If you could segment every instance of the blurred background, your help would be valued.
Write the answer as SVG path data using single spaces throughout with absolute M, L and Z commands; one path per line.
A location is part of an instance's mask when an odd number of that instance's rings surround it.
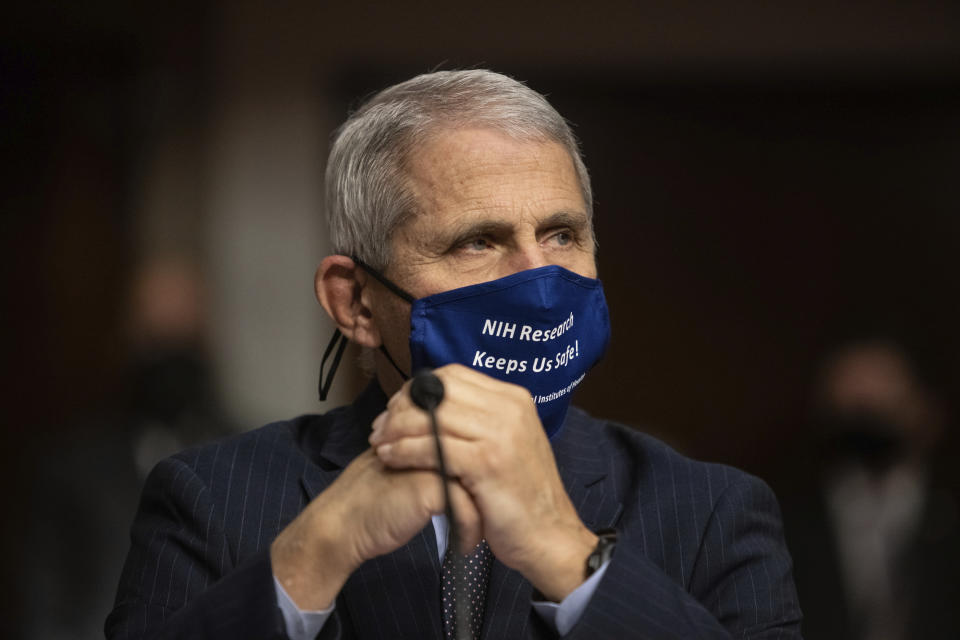
M 322 174 L 330 134 L 363 95 L 433 68 L 490 67 L 528 82 L 575 124 L 593 177 L 601 270 L 613 321 L 612 349 L 579 390 L 577 402 L 594 413 L 637 425 L 693 456 L 733 464 L 766 478 L 781 496 L 809 637 L 918 638 L 917 615 L 956 638 L 960 539 L 957 511 L 960 215 L 960 4 L 948 2 L 786 0 L 782 2 L 673 0 L 480 4 L 275 2 L 177 2 L 154 6 L 96 0 L 83 3 L 29 3 L 10 10 L 0 30 L 0 150 L 3 172 L 3 424 L 0 451 L 4 499 L 3 637 L 96 638 L 111 604 L 141 481 L 156 460 L 185 446 L 301 413 L 326 410 L 316 399 L 317 367 L 332 328 L 312 295 L 313 272 L 328 248 L 322 216 Z M 343 366 L 327 407 L 347 401 L 364 383 L 356 367 Z

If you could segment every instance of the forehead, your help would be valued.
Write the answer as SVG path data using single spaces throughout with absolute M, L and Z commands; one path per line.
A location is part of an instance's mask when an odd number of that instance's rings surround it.
M 554 141 L 520 140 L 491 129 L 461 129 L 442 130 L 431 137 L 408 157 L 406 164 L 407 184 L 417 204 L 417 218 L 428 217 L 433 225 L 452 215 L 486 215 L 515 216 L 519 214 L 549 214 L 559 210 L 587 215 L 579 180 L 571 158 L 565 147 Z
M 912 392 L 916 383 L 913 373 L 907 360 L 899 351 L 886 345 L 868 345 L 854 347 L 839 355 L 830 363 L 826 382 L 828 399 L 843 406 L 855 406 L 867 404 L 885 405 L 894 402 Z

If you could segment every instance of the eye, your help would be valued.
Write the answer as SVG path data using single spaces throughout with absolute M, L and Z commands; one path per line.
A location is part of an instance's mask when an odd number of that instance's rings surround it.
M 563 229 L 552 234 L 548 237 L 547 241 L 561 247 L 569 245 L 575 241 L 575 235 L 568 229 Z
M 490 241 L 485 237 L 481 236 L 477 236 L 465 240 L 457 244 L 457 249 L 461 251 L 472 252 L 482 252 L 488 250 L 492 245 Z

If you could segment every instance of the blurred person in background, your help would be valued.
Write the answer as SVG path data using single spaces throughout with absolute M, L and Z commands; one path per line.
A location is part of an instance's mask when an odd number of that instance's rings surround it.
M 138 269 L 130 287 L 127 314 L 129 354 L 123 386 L 116 395 L 117 414 L 92 417 L 62 438 L 44 444 L 31 503 L 29 551 L 21 556 L 21 585 L 24 591 L 23 633 L 25 638 L 72 639 L 103 638 L 102 621 L 114 600 L 116 583 L 129 542 L 129 526 L 145 476 L 159 460 L 183 448 L 230 432 L 218 403 L 204 347 L 204 306 L 202 284 L 198 271 L 181 259 L 157 258 Z
M 938 460 L 938 446 L 944 442 L 947 421 L 943 405 L 921 364 L 901 343 L 885 338 L 866 338 L 847 342 L 827 356 L 817 381 L 814 419 L 816 446 L 803 473 L 811 482 L 782 497 L 788 544 L 795 560 L 795 577 L 804 612 L 805 635 L 813 639 L 898 640 L 960 637 L 960 523 L 956 487 L 951 487 L 941 463 L 956 464 L 956 460 Z

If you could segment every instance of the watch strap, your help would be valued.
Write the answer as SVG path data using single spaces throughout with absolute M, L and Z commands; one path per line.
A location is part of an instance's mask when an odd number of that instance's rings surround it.
M 594 533 L 598 536 L 598 542 L 592 553 L 588 557 L 586 563 L 586 574 L 587 578 L 598 570 L 611 558 L 615 548 L 618 536 L 615 529 L 602 529 Z

